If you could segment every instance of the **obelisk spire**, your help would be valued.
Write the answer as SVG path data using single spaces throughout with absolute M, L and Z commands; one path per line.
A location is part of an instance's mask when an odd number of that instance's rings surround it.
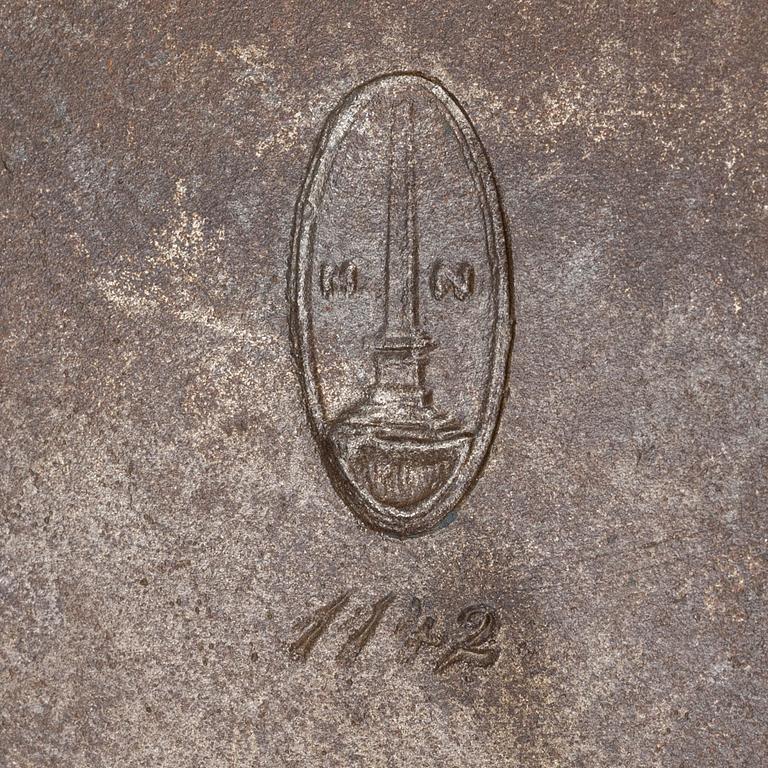
M 401 347 L 410 345 L 422 346 L 426 339 L 420 329 L 419 312 L 419 280 L 416 184 L 416 172 L 414 158 L 414 126 L 413 103 L 406 101 L 397 104 L 393 110 L 393 118 L 390 146 L 390 162 L 385 269 L 385 310 L 382 337 L 383 345 Z

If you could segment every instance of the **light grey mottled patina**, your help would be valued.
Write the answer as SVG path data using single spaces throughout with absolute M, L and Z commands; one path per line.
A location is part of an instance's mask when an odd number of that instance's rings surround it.
M 759 768 L 766 758 L 768 543 L 768 296 L 766 191 L 768 3 L 756 1 L 359 0 L 355 2 L 4 0 L 0 16 L 0 767 L 17 768 Z M 308 209 L 315 157 L 334 165 L 314 212 Z M 289 264 L 313 216 L 317 235 L 287 291 Z M 504 262 L 514 266 L 514 312 L 504 316 Z M 339 151 L 322 153 L 323 142 L 349 117 Z M 502 364 L 514 314 L 514 344 L 504 380 Z M 317 369 L 316 397 L 306 355 L 309 342 Z

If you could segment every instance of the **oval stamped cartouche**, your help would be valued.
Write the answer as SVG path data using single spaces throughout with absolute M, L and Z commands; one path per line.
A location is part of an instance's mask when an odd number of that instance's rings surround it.
M 425 533 L 440 523 L 467 493 L 484 465 L 499 419 L 512 331 L 512 309 L 510 268 L 499 197 L 487 155 L 470 120 L 455 98 L 440 83 L 416 73 L 384 75 L 353 90 L 327 119 L 297 203 L 289 281 L 293 346 L 309 422 L 332 485 L 354 513 L 372 528 L 404 537 Z

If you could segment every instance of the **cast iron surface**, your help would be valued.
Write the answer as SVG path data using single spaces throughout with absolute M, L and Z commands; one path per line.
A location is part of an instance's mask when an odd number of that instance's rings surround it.
M 0 6 L 0 495 L 0 764 L 16 768 L 411 767 L 756 768 L 766 752 L 766 326 L 766 4 L 759 2 L 280 2 L 8 2 Z M 318 137 L 334 108 L 360 84 L 390 72 L 422 72 L 442 83 L 468 114 L 493 165 L 515 270 L 515 341 L 497 433 L 479 480 L 440 527 L 423 536 L 401 539 L 374 532 L 349 511 L 328 477 L 308 423 L 291 347 L 286 282 L 295 208 Z M 421 253 L 465 219 L 429 217 L 441 197 L 418 203 Z M 416 182 L 423 197 L 454 167 L 422 162 Z M 436 407 L 461 411 L 462 394 L 434 386 Z M 335 376 L 350 366 L 347 348 L 326 362 Z M 346 220 L 340 214 L 326 230 L 340 236 Z M 457 356 L 455 380 L 474 369 Z

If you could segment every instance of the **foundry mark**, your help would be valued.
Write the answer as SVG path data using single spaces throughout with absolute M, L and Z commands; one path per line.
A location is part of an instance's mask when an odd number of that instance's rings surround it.
M 476 477 L 487 454 L 499 413 L 511 333 L 508 266 L 501 212 L 488 160 L 473 127 L 455 100 L 439 84 L 422 76 L 405 74 L 382 77 L 353 91 L 326 126 L 298 205 L 291 276 L 292 330 L 309 418 L 329 475 L 340 495 L 363 520 L 374 528 L 403 536 L 419 534 L 435 526 L 463 496 Z M 349 184 L 354 192 L 343 212 L 353 218 L 356 203 L 366 216 L 380 202 L 384 240 L 378 269 L 375 243 L 367 243 L 373 258 L 359 259 L 340 250 L 339 224 L 327 188 L 339 157 L 355 123 L 365 117 L 380 124 L 378 143 L 371 138 L 370 165 L 382 164 L 381 184 Z M 380 318 L 363 351 L 371 374 L 368 386 L 330 416 L 326 392 L 334 388 L 318 360 L 333 341 L 318 341 L 318 301 L 322 301 L 325 312 L 352 311 L 364 295 L 381 299 L 372 314 Z M 428 160 L 426 149 L 420 158 L 420 140 L 428 149 L 446 137 L 433 126 L 448 125 L 465 188 L 471 191 L 471 200 L 446 209 L 446 218 L 459 219 L 443 233 L 432 225 L 430 248 L 423 248 L 420 200 L 427 197 L 431 212 L 440 209 L 442 190 L 421 185 L 419 168 Z M 447 352 L 460 358 L 471 352 L 478 361 L 469 386 L 452 386 L 453 366 L 446 367 Z M 443 335 L 442 379 L 432 357 L 440 346 L 430 328 Z M 332 241 L 323 258 L 317 256 L 323 236 Z M 477 417 L 458 417 L 451 408 L 472 413 L 472 399 Z M 324 214 L 336 229 L 331 238 L 323 218 Z M 436 398 L 430 381 L 447 393 Z M 450 322 L 465 330 L 451 334 Z M 359 249 L 363 236 L 350 243 Z

